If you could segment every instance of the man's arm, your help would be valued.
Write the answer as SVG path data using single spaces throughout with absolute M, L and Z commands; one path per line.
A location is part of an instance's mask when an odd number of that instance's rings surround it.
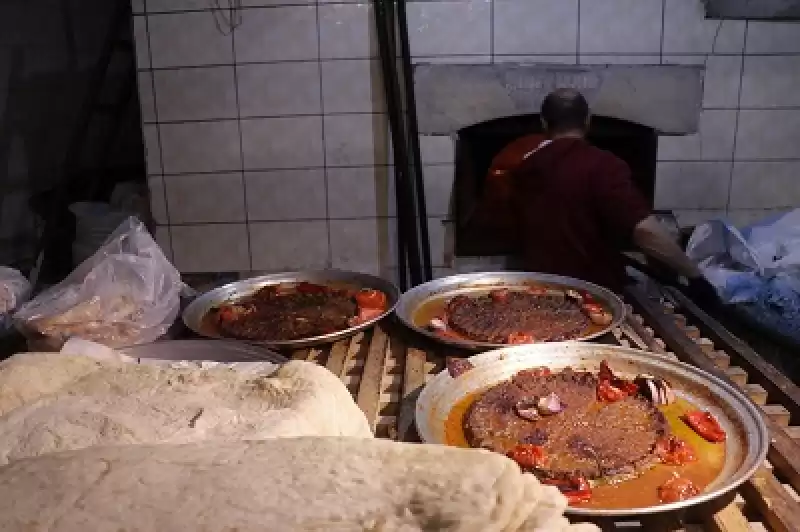
M 633 243 L 647 255 L 669 267 L 677 273 L 689 279 L 695 279 L 701 276 L 699 268 L 688 258 L 684 252 L 671 238 L 655 216 L 650 215 L 636 225 L 633 231 Z
M 618 242 L 631 242 L 647 255 L 669 267 L 677 273 L 690 279 L 697 279 L 701 274 L 699 270 L 672 239 L 651 212 L 647 202 L 633 183 L 628 165 L 619 159 L 609 159 L 603 171 L 593 183 L 595 187 L 595 200 L 605 227 Z

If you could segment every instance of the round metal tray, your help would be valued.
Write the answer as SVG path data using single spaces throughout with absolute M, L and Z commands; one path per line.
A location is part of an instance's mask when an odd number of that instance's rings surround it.
M 601 330 L 577 339 L 579 341 L 587 341 L 604 335 L 620 324 L 625 316 L 625 307 L 622 301 L 610 290 L 581 280 L 557 275 L 523 272 L 502 272 L 490 273 L 486 272 L 460 275 L 442 278 L 419 285 L 402 295 L 396 309 L 396 315 L 406 326 L 421 334 L 445 344 L 476 351 L 507 347 L 507 344 L 498 344 L 443 337 L 423 327 L 417 326 L 414 322 L 414 316 L 422 305 L 434 299 L 449 298 L 458 295 L 466 295 L 484 293 L 493 288 L 523 288 L 529 284 L 534 283 L 563 288 L 569 288 L 586 291 L 603 304 L 612 312 L 613 318 L 611 324 Z
M 579 370 L 598 371 L 601 360 L 607 360 L 613 369 L 622 376 L 631 377 L 641 373 L 647 373 L 670 380 L 678 396 L 701 409 L 710 411 L 719 421 L 727 434 L 725 463 L 719 476 L 698 496 L 685 501 L 642 508 L 620 509 L 606 509 L 568 508 L 568 514 L 590 518 L 641 516 L 664 512 L 681 511 L 714 500 L 732 492 L 752 476 L 765 460 L 770 440 L 767 428 L 757 407 L 735 387 L 708 373 L 665 356 L 635 349 L 572 342 L 516 346 L 484 353 L 468 358 L 475 367 L 454 380 L 446 369 L 435 376 L 421 392 L 416 405 L 415 418 L 420 438 L 427 443 L 445 444 L 445 423 L 453 407 L 467 396 L 481 391 L 508 379 L 521 370 L 539 366 L 546 366 L 555 371 L 570 367 Z
M 391 313 L 396 307 L 399 297 L 399 289 L 392 283 L 384 279 L 366 274 L 334 270 L 323 270 L 321 271 L 291 272 L 260 276 L 231 283 L 210 291 L 198 297 L 187 306 L 182 315 L 185 325 L 197 334 L 210 338 L 227 338 L 234 339 L 206 329 L 202 326 L 204 317 L 213 308 L 223 303 L 241 299 L 268 285 L 286 283 L 310 282 L 324 285 L 329 284 L 343 284 L 357 289 L 366 288 L 379 290 L 387 294 L 388 308 L 383 314 L 365 323 L 329 334 L 297 340 L 287 341 L 259 342 L 247 340 L 241 340 L 258 345 L 264 345 L 279 349 L 308 347 L 332 342 L 345 338 L 370 327 Z
M 138 345 L 119 350 L 124 354 L 139 359 L 153 359 L 165 361 L 207 361 L 223 363 L 252 362 L 265 361 L 280 364 L 286 363 L 288 359 L 280 354 L 260 346 L 251 345 L 231 340 L 205 339 L 198 340 L 171 340 Z

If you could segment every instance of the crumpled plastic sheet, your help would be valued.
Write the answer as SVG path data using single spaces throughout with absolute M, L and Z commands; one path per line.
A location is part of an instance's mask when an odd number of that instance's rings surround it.
M 800 344 L 800 208 L 787 214 L 770 217 L 750 226 L 738 229 L 723 220 L 714 220 L 700 226 L 694 232 L 687 248 L 687 255 L 698 263 L 707 279 L 716 289 L 721 299 L 754 322 Z

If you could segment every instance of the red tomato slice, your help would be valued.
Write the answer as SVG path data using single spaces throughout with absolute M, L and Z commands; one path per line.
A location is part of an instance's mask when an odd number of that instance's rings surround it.
M 508 335 L 507 343 L 512 345 L 534 343 L 535 339 L 532 334 L 527 333 L 515 332 Z
M 522 370 L 516 374 L 522 376 L 526 375 L 530 375 L 534 377 L 547 376 L 552 374 L 552 372 L 549 368 L 545 367 L 537 367 L 533 368 Z
M 662 463 L 669 465 L 683 465 L 697 460 L 696 454 L 692 448 L 688 443 L 673 436 L 661 438 L 656 442 L 655 449 L 655 453 L 660 459 Z
M 691 480 L 680 477 L 676 477 L 669 480 L 664 484 L 657 488 L 658 496 L 662 503 L 671 503 L 686 500 L 699 494 L 700 490 L 695 486 Z
M 592 494 L 591 490 L 576 490 L 578 491 L 564 492 L 563 494 L 567 499 L 569 505 L 572 505 L 585 502 L 589 502 L 592 498 Z
M 360 325 L 380 316 L 384 311 L 381 309 L 359 308 L 359 314 L 353 318 L 352 317 L 349 321 L 350 326 L 355 326 Z
M 530 444 L 519 444 L 506 455 L 516 462 L 522 469 L 531 469 L 544 466 L 547 462 L 547 456 L 543 447 Z
M 444 338 L 448 338 L 458 340 L 464 340 L 464 337 L 460 335 L 454 331 L 450 329 L 445 329 L 443 330 L 435 330 L 435 334 Z
M 563 480 L 558 480 L 548 479 L 542 480 L 543 484 L 556 486 L 567 499 L 569 504 L 575 504 L 589 501 L 592 497 L 592 493 L 590 483 L 583 477 L 578 476 Z
M 596 313 L 600 314 L 606 312 L 602 305 L 595 303 L 584 303 L 582 307 L 584 311 L 588 314 Z
M 295 290 L 299 293 L 308 294 L 319 294 L 324 293 L 328 291 L 327 287 L 324 286 L 306 282 L 302 282 L 295 286 Z
M 355 299 L 360 308 L 378 309 L 383 310 L 387 307 L 387 297 L 383 292 L 371 289 L 364 289 L 355 294 Z
M 501 303 L 505 302 L 508 298 L 509 294 L 509 289 L 497 289 L 489 292 L 489 296 L 493 301 Z
M 606 360 L 601 360 L 600 367 L 599 371 L 598 376 L 599 381 L 603 382 L 604 381 L 609 383 L 614 380 L 615 377 Z
M 696 410 L 687 413 L 682 417 L 683 421 L 688 425 L 699 435 L 708 441 L 715 443 L 724 442 L 726 439 L 726 434 L 716 419 L 708 412 Z
M 620 379 L 615 385 L 627 395 L 630 396 L 635 396 L 639 391 L 639 387 L 633 382 L 629 381 L 625 381 Z
M 236 317 L 236 313 L 233 307 L 229 306 L 220 306 L 218 309 L 218 319 L 221 321 L 233 321 Z
M 611 403 L 619 401 L 628 396 L 624 391 L 612 385 L 606 381 L 602 381 L 598 384 L 597 393 L 598 400 Z

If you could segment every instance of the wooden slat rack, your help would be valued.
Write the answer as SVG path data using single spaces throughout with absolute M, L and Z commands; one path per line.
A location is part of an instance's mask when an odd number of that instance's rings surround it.
M 661 520 L 642 522 L 600 522 L 604 530 L 635 531 L 796 532 L 800 530 L 800 389 L 676 290 L 657 289 L 655 297 L 651 288 L 639 284 L 626 292 L 629 313 L 625 322 L 612 334 L 616 344 L 670 355 L 720 376 L 740 387 L 763 411 L 771 432 L 772 442 L 767 461 L 754 478 L 741 488 L 732 502 L 718 511 L 689 522 L 679 523 Z M 414 423 L 415 400 L 421 388 L 427 380 L 443 369 L 446 356 L 466 356 L 470 353 L 443 347 L 411 333 L 395 323 L 385 322 L 373 329 L 327 346 L 293 351 L 292 358 L 312 361 L 325 366 L 341 378 L 365 413 L 377 437 L 410 442 L 419 442 Z

